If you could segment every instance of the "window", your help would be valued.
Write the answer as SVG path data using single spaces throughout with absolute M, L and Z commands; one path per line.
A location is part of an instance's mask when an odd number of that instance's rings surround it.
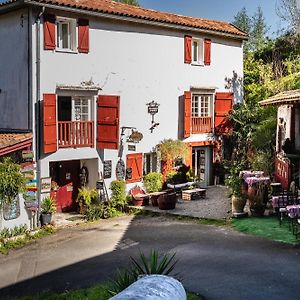
M 196 94 L 198 95 L 193 95 L 192 100 L 192 116 L 195 117 L 200 117 L 211 116 L 211 115 L 212 95 L 206 94 L 202 95 Z
M 201 39 L 193 39 L 192 42 L 192 64 L 204 65 L 204 49 L 203 40 Z
M 158 156 L 156 152 L 149 152 L 151 153 L 146 153 L 144 154 L 143 167 L 143 174 L 145 175 L 151 172 L 160 172 L 160 161 Z
M 76 21 L 72 19 L 62 18 L 57 18 L 57 39 L 56 46 L 57 44 L 57 49 L 61 50 L 74 51 L 76 50 Z
M 91 119 L 91 107 L 90 100 L 91 99 L 82 97 L 83 98 L 73 98 L 73 105 L 72 120 L 77 121 L 90 121 Z

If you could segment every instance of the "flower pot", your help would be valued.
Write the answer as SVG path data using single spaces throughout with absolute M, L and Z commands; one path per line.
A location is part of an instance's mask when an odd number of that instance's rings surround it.
M 160 195 L 152 195 L 150 199 L 151 199 L 151 202 L 152 206 L 158 206 L 158 199 Z
M 232 196 L 231 200 L 232 202 L 232 213 L 242 213 L 244 212 L 244 208 L 246 204 L 246 199 L 244 198 L 233 195 Z
M 176 193 L 170 193 L 168 194 L 164 194 L 159 196 L 157 202 L 158 200 L 158 205 L 159 209 L 164 210 L 168 210 L 175 209 L 176 204 L 177 200 Z
M 133 198 L 133 205 L 136 206 L 143 206 L 144 200 L 143 198 Z
M 51 223 L 52 215 L 53 214 L 44 214 L 42 213 L 40 217 L 41 224 L 42 226 L 47 225 Z

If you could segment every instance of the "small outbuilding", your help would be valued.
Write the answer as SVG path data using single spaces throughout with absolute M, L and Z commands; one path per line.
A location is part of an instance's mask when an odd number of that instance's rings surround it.
M 276 181 L 281 182 L 283 188 L 286 190 L 293 179 L 299 186 L 300 180 L 300 103 L 300 89 L 296 90 L 286 91 L 275 95 L 265 100 L 258 102 L 263 106 L 278 106 L 277 117 L 276 151 L 275 164 L 275 177 Z

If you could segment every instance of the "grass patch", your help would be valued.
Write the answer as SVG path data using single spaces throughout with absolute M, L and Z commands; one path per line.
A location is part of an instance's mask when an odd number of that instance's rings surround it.
M 56 231 L 53 226 L 49 225 L 51 226 L 46 226 L 41 228 L 35 233 L 34 234 L 28 233 L 23 237 L 17 238 L 13 240 L 2 241 L 0 244 L 0 253 L 6 255 L 8 254 L 10 250 L 15 249 L 21 248 L 27 244 L 32 242 L 37 239 L 47 236 L 55 232 Z
M 266 238 L 272 240 L 286 243 L 295 245 L 300 243 L 300 240 L 297 241 L 296 237 L 289 230 L 288 222 L 284 221 L 282 225 L 280 226 L 277 218 L 273 216 L 268 217 L 264 217 L 260 218 L 253 217 L 240 219 L 232 219 L 232 226 L 237 230 L 249 234 Z

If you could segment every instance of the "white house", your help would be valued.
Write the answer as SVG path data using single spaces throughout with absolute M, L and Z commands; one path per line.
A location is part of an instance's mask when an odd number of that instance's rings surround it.
M 221 158 L 222 149 L 223 121 L 233 102 L 242 102 L 242 87 L 236 83 L 243 77 L 243 42 L 248 35 L 228 23 L 188 17 L 131 6 L 107 0 L 34 0 L 9 0 L 0 5 L 0 66 L 0 99 L 1 107 L 0 128 L 2 132 L 32 132 L 37 181 L 45 183 L 50 176 L 59 188 L 57 194 L 59 209 L 66 210 L 71 209 L 81 180 L 87 180 L 89 186 L 95 187 L 98 179 L 103 177 L 107 187 L 116 178 L 126 178 L 128 183 L 141 181 L 143 174 L 158 170 L 161 165 L 154 148 L 163 138 L 181 139 L 190 146 L 190 156 L 187 162 L 198 176 L 208 184 L 212 182 L 212 163 Z M 43 191 L 39 189 L 36 196 L 40 198 Z M 137 144 L 131 141 L 143 137 Z M 88 179 L 82 175 L 88 170 Z M 232 84 L 228 85 L 228 77 Z

